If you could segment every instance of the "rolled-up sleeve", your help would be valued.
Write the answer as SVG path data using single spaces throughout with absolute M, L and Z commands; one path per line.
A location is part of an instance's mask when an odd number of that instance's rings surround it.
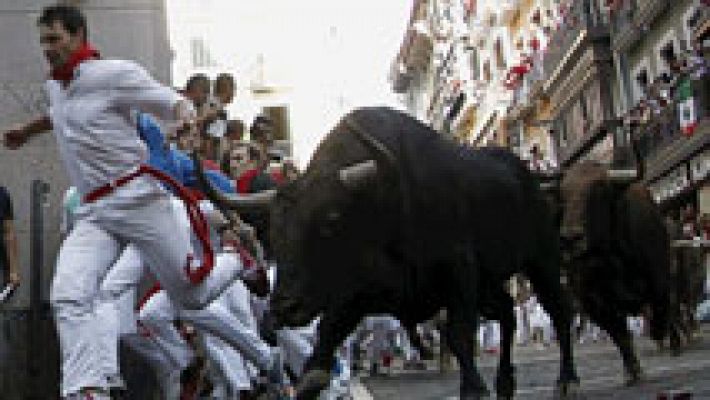
M 112 80 L 113 95 L 115 100 L 120 107 L 135 109 L 155 116 L 163 120 L 169 121 L 175 119 L 174 110 L 175 104 L 184 97 L 170 87 L 163 85 L 152 78 L 144 68 L 132 62 L 126 62 L 124 66 L 115 73 Z

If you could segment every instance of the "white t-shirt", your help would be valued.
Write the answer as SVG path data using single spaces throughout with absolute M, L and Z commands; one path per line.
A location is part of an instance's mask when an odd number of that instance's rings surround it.
M 152 114 L 163 120 L 173 119 L 174 104 L 181 98 L 179 94 L 154 80 L 144 69 L 134 62 L 119 60 L 91 60 L 81 63 L 77 68 L 75 79 L 64 89 L 58 81 L 48 80 L 46 86 L 50 103 L 49 113 L 60 152 L 72 184 L 83 197 L 92 190 L 104 185 L 126 174 L 147 160 L 147 150 L 137 133 L 134 115 L 135 110 Z

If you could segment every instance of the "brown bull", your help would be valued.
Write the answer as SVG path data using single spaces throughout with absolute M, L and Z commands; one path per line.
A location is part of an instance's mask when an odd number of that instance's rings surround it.
M 652 339 L 661 342 L 668 332 L 670 263 L 670 240 L 661 214 L 647 189 L 633 174 L 615 173 L 600 163 L 584 160 L 566 171 L 559 186 L 561 221 L 560 229 L 565 257 L 565 264 L 572 288 L 583 311 L 602 328 L 606 330 L 620 351 L 630 383 L 639 381 L 641 373 L 640 365 L 633 348 L 632 337 L 627 327 L 626 316 L 640 314 L 645 306 L 651 306 L 650 328 Z

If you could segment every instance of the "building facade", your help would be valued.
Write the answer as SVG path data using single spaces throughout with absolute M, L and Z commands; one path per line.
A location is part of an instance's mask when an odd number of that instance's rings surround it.
M 707 180 L 709 166 L 708 81 L 704 59 L 692 51 L 708 46 L 708 6 L 697 0 L 510 0 L 506 1 L 474 0 L 422 0 L 415 3 L 406 37 L 392 66 L 391 81 L 410 113 L 435 128 L 474 146 L 493 144 L 508 146 L 526 160 L 534 149 L 543 156 L 545 166 L 565 169 L 582 160 L 592 159 L 620 167 L 632 166 L 639 158 L 644 168 L 644 178 L 658 202 L 667 211 L 691 206 L 698 214 L 710 213 L 710 197 Z M 459 29 L 441 30 L 442 26 L 465 26 Z

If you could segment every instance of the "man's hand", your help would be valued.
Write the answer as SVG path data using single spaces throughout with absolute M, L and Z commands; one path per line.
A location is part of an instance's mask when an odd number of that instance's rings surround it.
M 4 141 L 4 145 L 8 148 L 13 150 L 19 148 L 27 142 L 29 136 L 27 132 L 24 128 L 18 127 L 17 128 L 13 128 L 5 132 L 3 136 Z

